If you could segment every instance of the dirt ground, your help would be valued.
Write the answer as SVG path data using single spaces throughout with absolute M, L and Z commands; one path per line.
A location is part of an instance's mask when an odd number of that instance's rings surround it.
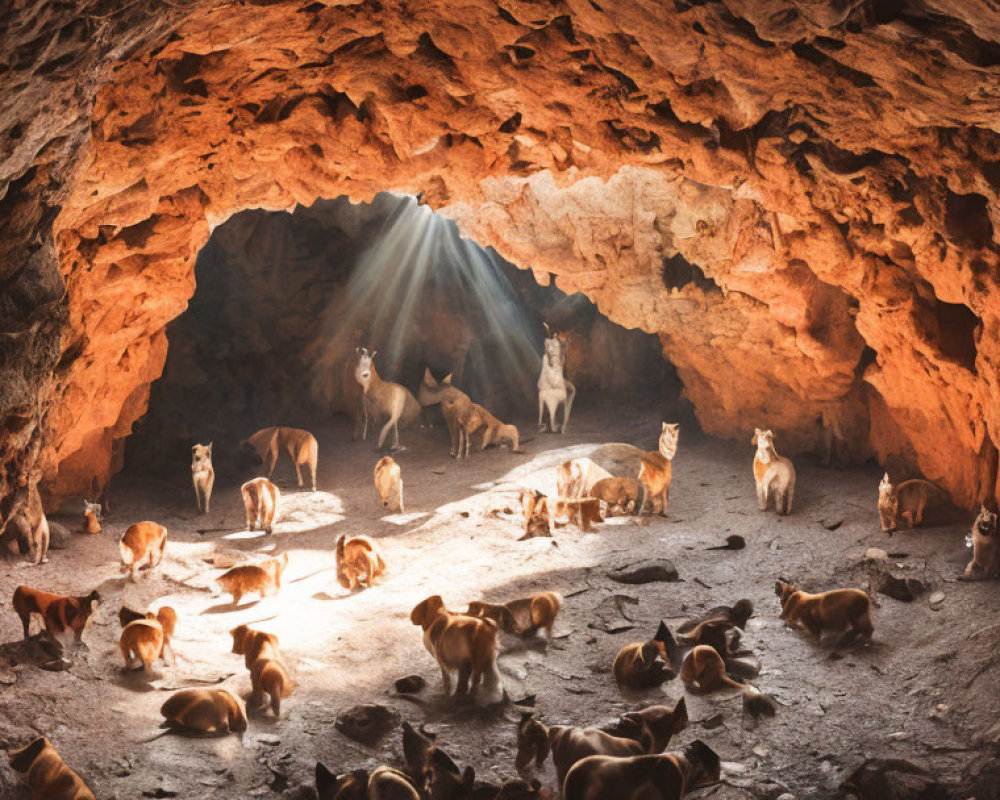
M 619 517 L 589 534 L 560 528 L 554 538 L 516 542 L 521 532 L 514 490 L 523 486 L 554 490 L 554 464 L 586 450 L 585 444 L 620 440 L 653 447 L 659 430 L 658 418 L 579 413 L 565 436 L 528 434 L 525 454 L 491 451 L 458 463 L 448 458 L 443 428 L 403 432 L 406 515 L 384 516 L 372 482 L 373 444 L 352 442 L 346 420 L 320 430 L 319 492 L 297 491 L 287 458 L 278 467 L 284 502 L 273 538 L 246 533 L 238 488 L 217 485 L 210 515 L 196 515 L 187 464 L 178 464 L 176 482 L 116 480 L 113 515 L 98 536 L 77 535 L 45 565 L 33 569 L 5 562 L 0 585 L 0 738 L 7 747 L 44 733 L 101 798 L 177 797 L 208 798 L 274 797 L 308 781 L 318 758 L 337 771 L 401 760 L 398 729 L 369 749 L 334 730 L 337 713 L 358 702 L 379 702 L 437 733 L 441 744 L 462 765 L 473 764 L 482 779 L 512 778 L 517 705 L 492 714 L 442 698 L 440 674 L 408 616 L 414 604 L 436 592 L 454 609 L 473 599 L 510 600 L 545 588 L 566 596 L 553 645 L 502 638 L 501 673 L 511 699 L 536 695 L 536 712 L 549 723 L 598 724 L 629 710 L 683 695 L 679 680 L 644 694 L 622 696 L 609 671 L 619 647 L 651 636 L 661 618 L 674 625 L 690 613 L 748 596 L 757 607 L 744 639 L 764 668 L 755 683 L 781 702 L 777 717 L 754 726 L 742 718 L 739 698 L 731 693 L 687 698 L 692 724 L 674 743 L 702 738 L 724 758 L 723 782 L 699 796 L 832 798 L 844 776 L 869 756 L 905 758 L 930 767 L 947 783 L 970 778 L 993 756 L 981 739 L 997 721 L 997 582 L 955 583 L 968 557 L 964 522 L 886 537 L 879 529 L 875 505 L 880 469 L 828 470 L 799 458 L 796 508 L 787 519 L 756 510 L 750 446 L 681 434 L 667 516 L 642 527 Z M 214 680 L 244 696 L 250 688 L 242 657 L 230 654 L 229 628 L 251 621 L 279 636 L 297 684 L 278 721 L 253 717 L 246 736 L 196 740 L 170 736 L 143 743 L 158 731 L 159 707 L 173 689 Z M 783 627 L 773 589 L 775 578 L 787 575 L 813 591 L 862 583 L 861 556 L 871 545 L 888 549 L 895 563 L 945 595 L 933 608 L 927 594 L 908 604 L 879 595 L 874 644 L 835 652 Z M 104 599 L 68 672 L 39 669 L 46 657 L 36 643 L 24 643 L 8 598 L 19 583 L 77 595 L 97 588 Z M 137 609 L 166 603 L 177 609 L 176 666 L 163 666 L 152 680 L 122 671 L 116 613 L 123 602 Z M 289 552 L 290 561 L 281 595 L 235 609 L 212 589 L 219 572 L 204 560 L 220 553 L 241 560 L 263 551 Z M 349 594 L 336 583 L 333 568 L 334 539 L 343 533 L 372 535 L 384 546 L 389 572 L 374 589 Z M 160 573 L 130 585 L 118 571 L 117 539 L 129 524 L 154 519 L 169 528 L 167 555 Z M 670 558 L 680 572 L 680 582 L 627 585 L 611 582 L 608 569 L 654 558 Z M 412 673 L 423 675 L 428 687 L 411 699 L 393 693 L 393 680 Z M 743 551 L 705 550 L 733 532 L 747 539 Z M 19 797 L 10 769 L 0 768 L 0 797 Z M 551 787 L 555 780 L 549 764 L 538 776 Z

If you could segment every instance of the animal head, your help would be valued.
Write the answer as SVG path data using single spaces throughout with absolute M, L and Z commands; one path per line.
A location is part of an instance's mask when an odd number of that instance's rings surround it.
M 315 770 L 315 780 L 317 793 L 319 800 L 366 800 L 368 793 L 368 785 L 369 775 L 366 770 L 360 769 L 338 776 L 331 771 L 321 762 L 317 762 Z
M 701 740 L 695 740 L 683 749 L 684 756 L 693 768 L 689 789 L 719 781 L 721 760 L 717 753 Z
M 227 690 L 218 690 L 224 697 L 228 711 L 228 725 L 231 732 L 242 733 L 248 729 L 248 724 L 244 705 L 237 697 Z
M 177 617 L 176 611 L 172 607 L 166 606 L 162 606 L 156 614 L 155 618 L 160 624 L 165 637 L 169 640 L 173 635 L 176 627 Z
M 672 737 L 686 728 L 689 722 L 685 700 L 682 696 L 676 703 L 673 708 L 661 705 L 652 706 L 642 710 L 623 714 L 621 718 L 622 724 L 619 734 L 636 740 L 644 745 L 644 750 L 649 753 L 658 753 L 664 749 Z
M 754 607 L 751 600 L 745 598 L 739 600 L 732 606 L 731 613 L 731 618 L 735 625 L 741 629 L 745 628 L 747 622 L 753 613 Z
M 673 459 L 676 453 L 678 443 L 679 431 L 679 423 L 669 423 L 663 422 L 659 442 L 659 452 L 669 461 Z
M 973 527 L 976 532 L 981 536 L 988 537 L 995 535 L 998 530 L 998 514 L 987 509 L 985 505 L 982 505 Z
M 411 612 L 411 623 L 426 628 L 435 617 L 445 608 L 441 595 L 435 595 L 427 598 L 416 606 Z
M 764 463 L 768 463 L 774 455 L 774 440 L 775 436 L 771 430 L 763 430 L 756 428 L 751 443 L 757 446 L 757 458 Z
M 368 352 L 366 348 L 357 348 L 358 361 L 355 370 L 355 378 L 363 387 L 367 387 L 375 370 L 374 369 L 373 360 L 378 351 Z
M 879 514 L 881 527 L 884 532 L 892 533 L 896 530 L 899 498 L 894 492 L 894 488 L 886 472 L 879 485 L 879 490 L 877 506 Z
M 102 507 L 100 503 L 92 503 L 84 499 L 84 516 L 89 518 L 92 517 L 98 522 L 102 521 L 103 518 Z
M 515 768 L 520 773 L 527 769 L 533 760 L 537 768 L 541 768 L 550 754 L 550 743 L 546 727 L 536 720 L 531 712 L 523 712 L 517 728 L 517 751 L 515 761 Z
M 71 598 L 71 602 L 67 603 L 65 610 L 65 619 L 70 628 L 78 632 L 83 630 L 96 610 L 101 600 L 99 593 L 95 590 L 86 596 Z
M 404 720 L 401 726 L 403 730 L 402 741 L 404 762 L 406 766 L 406 771 L 412 776 L 422 776 L 424 768 L 427 763 L 431 752 L 435 747 L 433 740 L 414 728 L 408 721 Z
M 122 606 L 119 612 L 119 618 L 120 624 L 123 628 L 131 622 L 145 618 L 145 614 L 133 610 L 126 606 Z
M 438 747 L 434 747 L 430 752 L 428 760 L 423 772 L 425 796 L 430 800 L 458 800 L 468 797 L 475 784 L 475 769 L 469 765 L 464 771 L 459 771 L 458 767 L 452 759 Z
M 557 334 L 553 333 L 550 327 L 546 323 L 546 337 L 544 341 L 544 359 L 550 367 L 556 368 L 560 368 L 564 366 L 565 362 L 566 342 Z
M 776 581 L 775 592 L 780 601 L 780 602 L 783 607 L 785 603 L 790 596 L 797 591 L 796 587 L 790 582 L 780 579 Z
M 499 441 L 508 443 L 512 452 L 521 452 L 519 445 L 519 433 L 517 427 L 512 424 L 505 424 L 500 426 L 498 433 Z
M 232 653 L 237 654 L 245 654 L 247 646 L 247 641 L 250 630 L 247 625 L 243 624 L 229 630 L 233 640 Z
M 344 588 L 353 589 L 356 583 L 356 579 L 351 568 L 351 564 L 346 559 L 346 533 L 337 539 L 336 548 L 336 566 L 337 580 Z
M 12 769 L 20 773 L 26 773 L 34 762 L 43 751 L 52 749 L 51 743 L 44 737 L 38 737 L 26 745 L 18 749 L 12 749 L 7 751 L 9 763 Z
M 192 446 L 192 471 L 198 471 L 212 467 L 212 461 L 213 441 L 207 445 L 196 444 Z
M 551 800 L 551 794 L 542 789 L 541 783 L 537 778 L 529 782 L 519 779 L 514 779 L 504 782 L 494 800 Z

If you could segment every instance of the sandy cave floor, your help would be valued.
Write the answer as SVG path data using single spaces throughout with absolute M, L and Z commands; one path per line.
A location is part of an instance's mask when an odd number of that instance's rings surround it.
M 651 636 L 661 618 L 675 625 L 690 612 L 749 596 L 757 607 L 744 639 L 764 667 L 756 683 L 784 703 L 776 718 L 749 729 L 734 694 L 687 698 L 692 724 L 674 743 L 702 737 L 728 762 L 723 783 L 700 795 L 719 797 L 833 797 L 840 780 L 867 756 L 894 756 L 930 764 L 946 778 L 966 774 L 983 756 L 972 743 L 997 720 L 995 697 L 997 627 L 978 611 L 997 606 L 998 583 L 954 583 L 967 559 L 964 522 L 887 537 L 879 531 L 874 499 L 880 471 L 873 466 L 849 471 L 828 470 L 800 457 L 796 509 L 788 519 L 756 510 L 750 446 L 680 435 L 668 517 L 639 528 L 632 519 L 616 519 L 589 535 L 561 528 L 554 538 L 520 542 L 519 516 L 490 515 L 490 509 L 516 508 L 514 489 L 525 485 L 554 490 L 554 466 L 585 442 L 624 441 L 653 447 L 660 427 L 656 417 L 580 413 L 565 436 L 538 435 L 525 444 L 526 455 L 491 451 L 458 463 L 448 458 L 444 428 L 403 432 L 406 515 L 384 516 L 372 482 L 373 444 L 352 442 L 346 420 L 320 430 L 319 492 L 296 491 L 291 464 L 284 458 L 276 474 L 284 492 L 281 518 L 271 540 L 244 531 L 238 488 L 217 485 L 210 516 L 196 515 L 186 463 L 172 483 L 117 479 L 114 514 L 97 537 L 76 536 L 38 569 L 4 561 L 0 583 L 0 738 L 8 746 L 43 732 L 101 798 L 231 798 L 279 796 L 285 788 L 309 781 L 317 758 L 339 771 L 401 760 L 398 730 L 372 749 L 344 737 L 332 727 L 338 712 L 358 702 L 382 702 L 439 734 L 439 743 L 462 765 L 473 764 L 482 779 L 512 778 L 517 706 L 493 717 L 442 698 L 439 672 L 407 616 L 415 603 L 437 592 L 456 610 L 472 599 L 507 600 L 550 588 L 567 596 L 552 647 L 502 637 L 501 674 L 511 698 L 537 695 L 536 711 L 549 723 L 597 724 L 628 710 L 681 696 L 679 680 L 645 694 L 622 696 L 609 673 L 619 647 Z M 246 737 L 196 740 L 172 737 L 141 743 L 156 732 L 167 689 L 216 678 L 245 697 L 250 677 L 230 647 L 229 628 L 254 621 L 278 635 L 298 686 L 278 722 L 254 717 Z M 870 545 L 909 555 L 895 560 L 946 594 L 938 611 L 923 597 L 910 604 L 880 596 L 874 645 L 841 651 L 839 657 L 783 627 L 772 585 L 780 574 L 816 590 L 861 583 L 860 557 Z M 68 672 L 42 671 L 40 647 L 21 643 L 20 623 L 8 602 L 15 586 L 21 583 L 78 595 L 97 587 L 104 600 Z M 179 613 L 175 667 L 163 667 L 152 682 L 120 669 L 117 611 L 124 602 L 135 608 L 170 603 Z M 211 588 L 219 572 L 203 560 L 217 554 L 239 557 L 274 548 L 290 552 L 290 564 L 280 596 L 234 609 Z M 374 589 L 349 595 L 334 581 L 333 541 L 344 532 L 377 536 L 385 549 L 389 573 Z M 157 519 L 171 532 L 163 570 L 133 586 L 119 573 L 116 540 L 130 523 Z M 608 569 L 657 557 L 672 559 L 682 581 L 628 586 L 607 579 Z M 600 630 L 599 617 L 617 593 L 639 600 L 624 607 L 636 628 L 613 635 Z M 416 671 L 429 685 L 415 700 L 393 695 L 392 681 Z M 741 552 L 706 551 L 732 533 L 744 535 L 749 546 Z M 0 797 L 17 796 L 10 769 L 0 769 Z M 539 775 L 550 787 L 555 781 L 550 762 Z

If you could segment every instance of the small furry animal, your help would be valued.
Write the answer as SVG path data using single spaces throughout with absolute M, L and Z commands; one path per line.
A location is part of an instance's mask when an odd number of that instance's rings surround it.
M 517 428 L 513 425 L 506 425 L 501 422 L 486 409 L 477 403 L 471 403 L 471 407 L 460 421 L 463 429 L 465 444 L 465 457 L 468 457 L 471 445 L 472 435 L 479 430 L 483 428 L 483 434 L 480 450 L 485 450 L 492 443 L 499 445 L 508 443 L 513 453 L 523 452 L 519 449 L 519 434 Z
M 30 619 L 32 614 L 38 614 L 43 618 L 45 631 L 65 648 L 71 643 L 80 643 L 85 628 L 100 601 L 100 594 L 96 591 L 81 597 L 64 596 L 41 591 L 25 586 L 18 586 L 13 594 L 12 607 L 21 619 L 25 639 L 29 638 Z
M 374 469 L 374 477 L 375 485 L 384 506 L 394 513 L 404 513 L 403 494 L 403 483 L 401 475 L 401 470 L 397 462 L 390 456 L 384 456 L 379 460 Z
M 540 629 L 546 630 L 546 638 L 551 641 L 554 623 L 562 605 L 562 598 L 557 592 L 540 592 L 528 598 L 518 599 L 501 605 L 475 601 L 468 604 L 467 616 L 492 619 L 500 629 L 508 633 L 521 636 L 531 635 Z
M 789 582 L 778 580 L 774 589 L 782 605 L 781 619 L 794 629 L 809 631 L 819 639 L 825 631 L 844 632 L 844 638 L 853 638 L 859 635 L 870 639 L 873 633 L 873 626 L 870 615 L 870 599 L 864 591 L 856 589 L 839 589 L 816 594 L 810 594 L 799 590 Z
M 10 766 L 16 772 L 25 774 L 31 800 L 95 800 L 95 796 L 78 774 L 68 767 L 47 738 L 38 737 L 23 747 L 7 751 Z
M 520 494 L 520 501 L 525 517 L 525 533 L 518 541 L 538 537 L 552 537 L 547 497 L 537 490 L 523 489 Z
M 251 680 L 252 690 L 249 700 L 251 706 L 257 709 L 264 708 L 269 705 L 275 717 L 280 717 L 281 700 L 291 694 L 292 688 L 292 681 L 286 665 L 281 658 L 257 658 L 251 669 Z
M 568 498 L 558 497 L 547 499 L 547 508 L 552 515 L 557 518 L 565 516 L 569 523 L 575 525 L 582 533 L 591 531 L 590 523 L 603 523 L 600 506 L 600 502 L 597 498 L 589 497 L 582 497 Z
M 611 477 L 598 480 L 591 489 L 590 495 L 606 503 L 608 508 L 608 517 L 615 510 L 626 514 L 630 505 L 633 511 L 637 509 L 640 491 L 638 480 L 631 478 L 621 478 Z
M 725 660 L 715 648 L 705 645 L 698 645 L 685 656 L 681 667 L 680 676 L 687 690 L 693 693 L 707 693 L 727 689 L 739 689 L 743 698 L 743 709 L 754 716 L 764 715 L 775 716 L 776 706 L 772 698 L 753 686 L 733 680 L 727 673 Z
M 336 566 L 338 582 L 345 588 L 352 590 L 359 585 L 365 588 L 370 588 L 374 581 L 385 571 L 385 562 L 380 546 L 371 538 L 361 535 L 348 538 L 343 534 L 336 543 Z
M 493 692 L 499 684 L 499 674 L 496 663 L 495 649 L 497 626 L 491 619 L 479 619 L 450 612 L 445 608 L 441 596 L 435 594 L 415 606 L 411 613 L 411 623 L 423 627 L 425 648 L 437 661 L 442 673 L 445 694 L 450 696 L 452 686 L 451 671 L 458 670 L 457 694 L 465 695 L 469 690 L 469 681 L 473 691 L 482 679 L 485 690 Z
M 973 548 L 973 557 L 968 564 L 961 578 L 965 580 L 975 580 L 993 577 L 1000 577 L 1000 526 L 998 526 L 998 514 L 987 509 L 983 504 L 966 540 L 967 545 Z
M 921 524 L 927 506 L 932 492 L 944 493 L 939 487 L 923 479 L 909 479 L 893 487 L 887 471 L 879 485 L 879 492 L 877 505 L 882 531 L 891 535 L 901 523 L 906 528 L 912 528 Z
M 662 731 L 671 730 L 675 735 L 687 727 L 689 720 L 684 697 L 680 697 L 673 706 L 655 705 L 636 711 L 624 713 L 615 723 L 601 727 L 604 731 L 620 738 L 629 738 L 641 743 L 649 737 L 651 731 L 658 730 Z
M 420 795 L 413 781 L 408 775 L 388 766 L 379 766 L 370 774 L 365 770 L 357 770 L 338 776 L 333 773 L 321 763 L 317 761 L 316 770 L 316 787 L 319 800 L 378 800 L 419 800 Z
M 244 654 L 246 668 L 250 670 L 259 659 L 281 659 L 277 635 L 251 629 L 245 624 L 233 628 L 230 632 L 233 639 L 232 654 Z
M 148 612 L 141 618 L 129 622 L 124 626 L 119 642 L 119 647 L 125 662 L 125 669 L 141 668 L 149 672 L 157 658 L 166 661 L 165 654 L 168 650 L 172 661 L 176 662 L 170 642 L 176 627 L 177 615 L 172 607 L 164 606 L 157 613 Z M 120 620 L 123 612 L 131 610 L 124 608 L 120 612 Z
M 146 521 L 131 525 L 120 539 L 119 546 L 122 571 L 128 571 L 130 580 L 135 583 L 138 572 L 145 567 L 147 576 L 162 562 L 167 538 L 167 528 L 154 522 Z
M 687 620 L 677 627 L 678 633 L 688 633 L 702 623 L 714 620 L 722 620 L 732 623 L 736 628 L 744 629 L 754 610 L 752 601 L 748 599 L 741 599 L 731 606 L 717 606 L 710 609 L 701 616 Z
M 267 478 L 259 477 L 244 483 L 241 487 L 241 494 L 245 510 L 247 529 L 251 531 L 263 529 L 268 535 L 273 534 L 273 526 L 281 496 L 280 489 Z
M 567 380 L 564 375 L 567 345 L 565 339 L 553 333 L 546 322 L 546 337 L 544 341 L 544 352 L 541 371 L 537 382 L 539 413 L 538 427 L 540 432 L 545 430 L 544 413 L 547 408 L 549 415 L 549 428 L 553 433 L 557 432 L 556 416 L 559 405 L 563 405 L 563 420 L 558 432 L 565 433 L 576 392 L 574 384 Z
M 613 663 L 613 673 L 620 687 L 635 690 L 654 688 L 675 677 L 680 660 L 680 652 L 673 637 L 665 623 L 661 621 L 656 635 L 650 641 L 627 644 L 619 651 Z
M 684 646 L 691 646 L 706 645 L 712 647 L 724 658 L 738 654 L 740 639 L 740 631 L 730 620 L 723 618 L 715 618 L 699 623 L 696 627 L 683 634 L 678 633 L 677 639 L 678 643 Z
M 556 467 L 557 496 L 565 498 L 570 498 L 594 496 L 593 487 L 600 481 L 612 477 L 611 473 L 590 459 L 586 458 L 578 458 L 564 462 Z
M 363 425 L 361 438 L 366 441 L 367 437 L 369 419 L 376 423 L 384 419 L 386 421 L 379 434 L 377 449 L 381 450 L 390 430 L 394 433 L 393 449 L 399 450 L 399 426 L 405 426 L 420 414 L 420 405 L 410 391 L 398 383 L 382 380 L 373 362 L 377 351 L 369 352 L 364 348 L 358 348 L 357 352 L 358 358 L 355 370 L 355 379 L 363 389 L 362 408 Z
M 223 592 L 232 594 L 234 605 L 238 605 L 245 594 L 256 593 L 262 598 L 277 594 L 281 587 L 281 577 L 288 564 L 288 554 L 283 552 L 280 556 L 270 558 L 259 564 L 236 566 L 229 570 L 216 580 Z
M 772 431 L 756 428 L 751 443 L 757 447 L 753 465 L 759 510 L 766 511 L 773 498 L 775 510 L 780 515 L 791 513 L 796 481 L 796 476 L 793 464 L 789 459 L 780 456 L 776 453 L 773 442 L 775 437 Z
M 81 526 L 81 533 L 88 534 L 93 534 L 100 533 L 101 529 L 100 523 L 102 519 L 102 506 L 98 503 L 94 503 L 84 500 L 84 514 Z
M 191 466 L 193 486 L 196 497 L 196 506 L 201 513 L 208 514 L 210 509 L 210 502 L 215 476 L 212 460 L 213 445 L 211 441 L 208 445 L 195 444 L 192 448 L 192 462 Z
M 318 459 L 318 444 L 314 436 L 309 431 L 287 427 L 270 427 L 258 431 L 239 444 L 249 446 L 263 462 L 268 472 L 267 477 L 271 478 L 281 451 L 285 449 L 291 458 L 296 470 L 298 487 L 304 486 L 301 469 L 304 464 L 309 467 L 312 491 L 316 491 L 316 478 Z
M 688 791 L 719 780 L 721 763 L 718 755 L 702 741 L 696 739 L 681 752 L 623 758 L 607 756 L 591 756 L 575 764 L 566 776 L 562 795 L 564 800 L 681 800 Z
M 193 733 L 217 734 L 242 733 L 248 728 L 246 713 L 243 703 L 229 691 L 221 689 L 185 689 L 176 692 L 162 704 L 160 713 L 166 718 L 162 727 Z
M 435 379 L 428 368 L 425 368 L 423 380 L 418 390 L 419 405 L 424 408 L 439 404 L 449 430 L 450 442 L 450 455 L 457 458 L 462 456 L 465 447 L 464 442 L 465 437 L 462 420 L 470 411 L 472 402 L 468 395 L 452 385 L 452 374 L 448 374 L 440 382 Z
M 11 527 L 18 532 L 18 539 L 22 553 L 35 552 L 31 563 L 37 565 L 48 561 L 47 554 L 49 549 L 50 537 L 49 523 L 43 509 L 41 498 L 36 485 L 29 485 L 27 477 L 22 477 L 14 487 L 10 511 L 7 517 L 6 527 Z

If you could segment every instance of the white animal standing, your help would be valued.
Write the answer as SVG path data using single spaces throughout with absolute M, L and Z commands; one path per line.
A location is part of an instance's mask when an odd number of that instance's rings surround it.
M 757 428 L 751 442 L 757 448 L 754 461 L 754 470 L 759 510 L 766 511 L 773 498 L 775 511 L 780 515 L 789 514 L 792 509 L 796 480 L 796 475 L 792 461 L 777 454 L 773 444 L 774 434 L 770 431 Z
M 564 409 L 562 425 L 557 432 L 564 433 L 569 419 L 573 402 L 576 392 L 574 385 L 564 377 L 566 342 L 553 333 L 547 324 L 545 325 L 547 336 L 544 342 L 545 353 L 542 360 L 542 369 L 537 383 L 539 403 L 539 431 L 545 431 L 544 412 L 548 408 L 549 418 L 549 429 L 553 432 L 557 431 L 556 416 L 560 403 Z

